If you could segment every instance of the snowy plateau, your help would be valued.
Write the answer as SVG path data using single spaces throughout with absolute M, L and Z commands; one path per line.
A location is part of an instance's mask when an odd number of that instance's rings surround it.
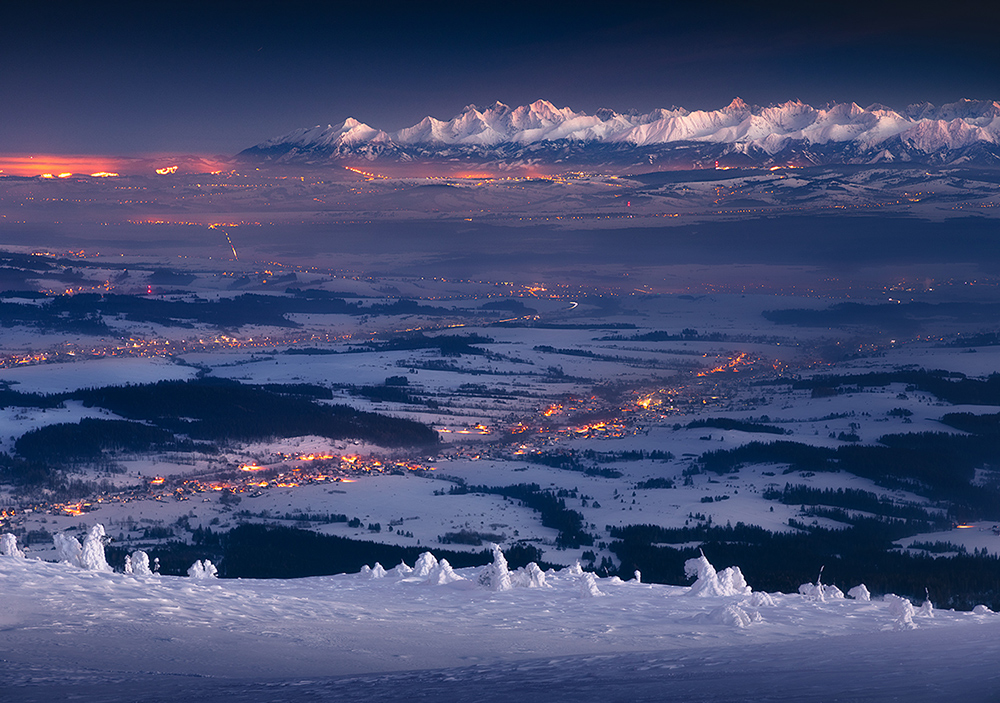
M 853 103 L 831 104 L 818 109 L 797 100 L 765 107 L 750 106 L 737 97 L 726 107 L 714 110 L 659 109 L 646 113 L 599 110 L 593 115 L 557 107 L 546 99 L 514 108 L 499 102 L 482 110 L 472 105 L 448 121 L 428 116 L 415 125 L 391 133 L 349 118 L 341 124 L 303 128 L 262 142 L 240 153 L 244 159 L 286 162 L 320 163 L 324 161 L 465 163 L 510 170 L 544 166 L 664 169 L 712 165 L 713 160 L 728 166 L 798 166 L 840 164 L 913 163 L 932 165 L 995 165 L 1000 159 L 1000 105 L 996 101 L 964 100 L 937 106 L 926 103 L 912 105 L 899 112 L 878 104 L 863 108 Z
M 968 613 L 942 612 L 892 595 L 871 601 L 863 588 L 846 597 L 837 588 L 809 583 L 802 594 L 771 594 L 750 590 L 736 568 L 719 572 L 704 558 L 690 560 L 687 570 L 698 579 L 689 587 L 646 585 L 639 580 L 603 579 L 571 567 L 546 573 L 507 569 L 499 552 L 487 568 L 453 570 L 427 553 L 414 565 L 401 564 L 387 571 L 379 565 L 356 574 L 289 580 L 239 580 L 112 573 L 97 554 L 81 565 L 44 563 L 9 554 L 0 557 L 0 668 L 4 701 L 171 701 L 221 696 L 234 701 L 413 700 L 498 702 L 521 696 L 578 701 L 900 701 L 997 700 L 1000 617 L 984 607 Z

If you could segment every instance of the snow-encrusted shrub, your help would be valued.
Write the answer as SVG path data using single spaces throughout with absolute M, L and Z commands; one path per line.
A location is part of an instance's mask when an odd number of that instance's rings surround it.
M 817 600 L 821 602 L 825 602 L 825 593 L 822 581 L 822 575 L 825 565 L 820 567 L 819 573 L 815 583 L 807 583 L 799 585 L 798 592 L 808 598 Z
M 801 594 L 819 601 L 824 602 L 828 599 L 833 600 L 844 599 L 844 594 L 837 586 L 823 584 L 821 580 L 824 567 L 821 567 L 816 583 L 808 583 L 800 585 L 798 591 Z
M 366 579 L 376 579 L 385 577 L 386 572 L 379 562 L 376 562 L 373 568 L 366 565 L 363 565 L 358 575 L 359 578 Z
M 84 539 L 83 545 L 75 538 L 64 533 L 57 533 L 54 537 L 54 543 L 59 560 L 84 569 L 96 571 L 113 571 L 106 559 L 104 550 L 106 539 L 104 526 L 98 523 L 91 527 Z
M 928 597 L 922 604 L 919 610 L 917 611 L 917 615 L 923 617 L 934 618 L 934 608 L 932 603 Z
M 730 603 L 713 609 L 707 616 L 710 621 L 732 626 L 739 628 L 744 628 L 762 621 L 760 614 L 756 610 L 747 611 L 735 604 Z
M 698 577 L 686 595 L 693 596 L 721 596 L 748 595 L 752 593 L 752 589 L 748 586 L 739 567 L 729 567 L 718 573 L 705 556 L 699 557 L 687 560 L 684 567 L 685 575 L 689 578 Z
M 747 583 L 739 567 L 731 566 L 718 573 L 718 579 L 723 595 L 748 595 L 752 593 L 752 589 Z
M 972 613 L 975 615 L 979 615 L 981 616 L 993 614 L 992 610 L 983 604 L 979 604 L 973 608 Z
M 448 561 L 446 559 L 442 559 L 433 566 L 427 575 L 426 583 L 434 585 L 444 585 L 459 581 L 465 580 L 463 577 L 455 573 Z M 423 553 L 428 555 L 430 553 Z
M 565 569 L 569 575 L 574 575 L 578 576 L 584 573 L 581 565 L 578 559 L 573 565 Z
M 774 599 L 769 593 L 761 591 L 755 591 L 751 593 L 747 603 L 754 608 L 765 607 L 772 607 L 776 606 Z
M 831 584 L 813 583 L 807 583 L 799 586 L 798 593 L 822 602 L 829 600 L 838 600 L 846 598 L 844 594 L 837 586 Z
M 17 540 L 15 535 L 10 533 L 5 533 L 0 536 L 0 555 L 23 558 L 25 556 L 23 551 L 17 547 Z
M 638 569 L 634 571 L 633 579 L 635 583 L 641 583 L 641 573 Z
M 492 591 L 503 591 L 510 590 L 513 586 L 510 573 L 506 559 L 498 545 L 494 544 L 492 547 L 493 557 L 493 562 L 485 566 L 480 572 L 478 580 L 480 586 Z
M 823 584 L 823 591 L 824 599 L 831 600 L 842 600 L 846 598 L 842 590 L 832 584 Z
M 424 577 L 428 576 L 438 563 L 436 558 L 429 552 L 425 552 L 420 554 L 415 564 L 413 571 L 413 575 L 419 577 Z
M 104 526 L 99 523 L 92 526 L 85 538 L 82 547 L 80 558 L 80 564 L 84 569 L 98 571 L 113 571 L 106 559 L 104 548 L 107 540 Z
M 400 577 L 408 576 L 414 572 L 414 569 L 408 565 L 402 560 L 398 565 L 389 571 L 389 574 Z
M 546 575 L 541 570 L 536 563 L 532 562 L 526 566 L 518 569 L 511 573 L 511 580 L 513 585 L 517 587 L 540 588 L 545 588 L 549 586 L 546 580 Z
M 217 578 L 218 573 L 217 569 L 210 560 L 206 559 L 202 561 L 200 560 L 194 562 L 187 572 L 188 576 L 194 579 L 208 579 Z
M 150 576 L 154 573 L 151 568 L 148 554 L 141 550 L 137 550 L 130 555 L 126 556 L 125 563 L 125 573 L 137 576 Z
M 884 597 L 884 601 L 888 603 L 890 615 L 895 619 L 895 629 L 911 629 L 915 628 L 912 617 L 916 614 L 912 603 L 906 598 L 892 594 L 888 594 Z
M 852 588 L 847 593 L 847 597 L 864 602 L 869 602 L 871 599 L 871 595 L 865 584 L 860 584 Z
M 597 585 L 597 580 L 595 574 L 588 572 L 582 572 L 579 577 L 580 591 L 580 597 L 585 598 L 598 597 L 606 595 L 600 591 Z
M 67 563 L 79 567 L 81 566 L 81 559 L 82 547 L 79 541 L 74 537 L 65 533 L 56 533 L 53 538 L 58 560 L 62 563 Z
M 823 589 L 821 584 L 809 583 L 803 583 L 798 588 L 798 593 L 807 597 L 821 601 L 824 600 L 823 595 Z

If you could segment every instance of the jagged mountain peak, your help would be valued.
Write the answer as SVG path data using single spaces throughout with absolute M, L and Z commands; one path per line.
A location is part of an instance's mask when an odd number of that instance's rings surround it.
M 746 102 L 741 97 L 735 97 L 723 110 L 728 112 L 745 111 L 750 109 Z
M 664 152 L 702 144 L 718 153 L 741 154 L 741 158 L 765 162 L 785 153 L 795 156 L 820 152 L 827 161 L 944 159 L 961 149 L 966 160 L 980 157 L 964 153 L 973 148 L 991 163 L 1000 157 L 1000 102 L 964 99 L 938 106 L 922 102 L 898 111 L 877 102 L 864 108 L 853 102 L 828 104 L 818 109 L 797 99 L 762 107 L 750 105 L 738 96 L 722 109 L 691 111 L 677 107 L 656 109 L 646 113 L 601 108 L 591 115 L 541 99 L 514 108 L 498 101 L 482 110 L 472 103 L 448 121 L 429 116 L 412 126 L 389 133 L 349 117 L 341 125 L 300 129 L 261 143 L 244 152 L 244 156 L 264 155 L 268 158 L 347 158 L 359 154 L 365 158 L 459 158 L 487 160 L 509 158 L 509 154 L 530 148 L 537 154 L 575 153 L 575 158 L 586 158 L 587 150 L 614 153 L 613 159 L 636 159 L 637 150 Z

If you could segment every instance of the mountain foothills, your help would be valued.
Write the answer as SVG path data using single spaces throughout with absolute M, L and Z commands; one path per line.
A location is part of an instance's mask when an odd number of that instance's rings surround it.
M 879 103 L 863 108 L 852 102 L 816 108 L 796 100 L 766 107 L 750 106 L 738 97 L 723 109 L 691 111 L 676 107 L 644 113 L 600 109 L 593 115 L 555 106 L 545 100 L 514 108 L 499 102 L 482 110 L 472 104 L 447 122 L 428 116 L 415 125 L 391 133 L 349 118 L 337 126 L 303 128 L 262 142 L 240 153 L 244 159 L 297 162 L 354 161 L 401 162 L 435 160 L 521 165 L 563 164 L 674 167 L 697 165 L 717 160 L 726 165 L 782 165 L 903 163 L 1000 165 L 1000 102 L 966 99 L 938 106 L 921 102 L 898 112 Z

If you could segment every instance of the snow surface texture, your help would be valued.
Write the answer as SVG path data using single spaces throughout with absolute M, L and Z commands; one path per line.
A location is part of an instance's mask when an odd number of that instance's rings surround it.
M 503 553 L 496 552 L 493 565 L 457 570 L 425 553 L 419 568 L 368 569 L 369 578 L 347 575 L 289 580 L 206 580 L 145 574 L 127 574 L 5 555 L 0 558 L 0 685 L 5 701 L 51 701 L 71 694 L 80 701 L 137 700 L 164 701 L 208 693 L 239 701 L 353 700 L 390 700 L 418 695 L 428 700 L 508 701 L 510 686 L 547 686 L 561 699 L 590 701 L 883 700 L 933 701 L 964 694 L 969 701 L 990 700 L 1000 681 L 1000 617 L 983 607 L 970 614 L 916 609 L 905 598 L 819 600 L 804 595 L 751 593 L 735 569 L 716 572 L 706 558 L 692 559 L 688 571 L 699 576 L 693 587 L 667 586 L 600 578 L 573 567 L 525 579 L 508 570 L 509 589 L 494 588 Z M 713 577 L 726 595 L 703 592 Z

